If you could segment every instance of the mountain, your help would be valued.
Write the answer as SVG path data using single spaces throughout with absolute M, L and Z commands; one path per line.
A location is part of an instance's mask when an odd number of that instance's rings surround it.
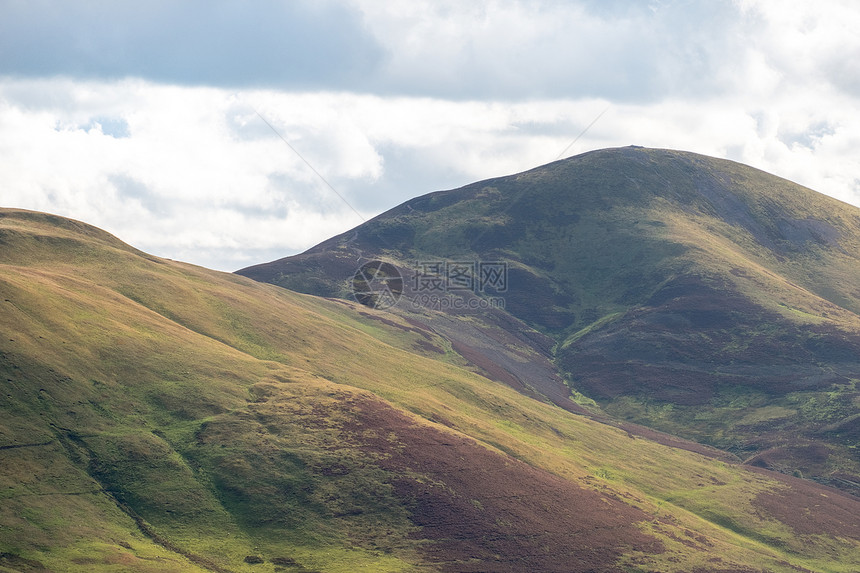
M 348 299 L 356 267 L 376 259 L 392 264 L 405 277 L 403 299 L 389 312 L 432 328 L 455 342 L 454 350 L 499 379 L 576 412 L 569 396 L 599 417 L 618 418 L 726 450 L 747 463 L 813 479 L 860 495 L 860 462 L 856 447 L 860 434 L 860 288 L 860 210 L 783 179 L 738 163 L 677 151 L 632 147 L 595 151 L 527 171 L 413 199 L 302 254 L 238 271 L 242 275 L 307 293 Z M 457 263 L 476 264 L 472 292 L 438 289 L 436 299 L 421 291 L 435 271 L 444 283 Z M 501 265 L 507 270 L 503 293 L 481 284 L 481 263 Z
M 146 254 L 91 226 L 47 214 L 1 209 L 0 222 L 0 571 L 727 571 L 856 571 L 860 564 L 860 501 L 833 488 L 734 462 L 723 453 L 632 425 L 628 428 L 556 405 L 540 394 L 498 383 L 506 371 L 486 362 L 492 340 L 521 341 L 501 358 L 540 356 L 549 335 L 538 335 L 516 319 L 502 314 L 467 331 L 467 315 L 437 314 L 434 325 L 456 324 L 475 338 L 468 347 L 415 318 L 338 299 L 320 298 Z

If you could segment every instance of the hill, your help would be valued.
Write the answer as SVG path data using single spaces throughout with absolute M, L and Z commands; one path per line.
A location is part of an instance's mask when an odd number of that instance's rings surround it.
M 814 479 L 860 495 L 860 460 L 855 449 L 860 432 L 860 393 L 856 387 L 860 365 L 860 254 L 860 210 L 793 183 L 741 164 L 684 152 L 633 147 L 591 152 L 522 173 L 418 197 L 300 255 L 245 269 L 240 274 L 303 292 L 349 298 L 353 273 L 363 262 L 378 259 L 394 264 L 406 278 L 404 298 L 391 312 L 431 326 L 457 342 L 456 348 L 473 362 L 496 367 L 498 379 L 571 409 L 568 393 L 600 415 L 607 414 L 726 450 L 748 463 Z M 428 262 L 498 262 L 506 266 L 505 292 L 476 288 L 475 292 L 446 290 L 436 300 L 419 293 Z M 471 312 L 462 301 L 476 295 L 492 309 Z
M 860 564 L 860 502 L 833 489 L 720 459 L 719 453 L 670 447 L 526 395 L 467 369 L 474 366 L 453 350 L 452 340 L 394 314 L 343 301 L 303 295 L 240 277 L 149 256 L 86 224 L 39 213 L 0 209 L 0 481 L 0 571 L 525 571 L 854 571 Z

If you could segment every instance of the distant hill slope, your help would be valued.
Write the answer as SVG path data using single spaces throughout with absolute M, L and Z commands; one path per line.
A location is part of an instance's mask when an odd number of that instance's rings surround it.
M 605 413 L 729 450 L 750 463 L 808 477 L 860 494 L 860 458 L 855 447 L 860 436 L 860 287 L 860 213 L 858 209 L 788 181 L 741 164 L 684 152 L 631 147 L 591 152 L 522 173 L 418 197 L 300 255 L 244 269 L 239 274 L 303 292 L 350 298 L 350 278 L 361 263 L 378 258 L 395 264 L 407 278 L 406 296 L 392 312 L 433 326 L 453 338 L 473 361 L 494 364 L 506 373 L 496 378 L 536 391 L 563 406 L 563 377 L 574 391 L 596 400 Z M 506 292 L 477 292 L 485 301 L 501 296 L 505 308 L 478 313 L 444 308 L 450 326 L 420 303 L 408 279 L 426 268 L 425 261 L 500 261 L 507 265 Z M 504 333 L 482 337 L 466 333 L 481 330 Z M 532 352 L 528 367 L 522 367 L 522 355 Z
M 661 444 L 527 396 L 463 368 L 473 366 L 453 351 L 453 341 L 414 321 L 347 302 L 310 297 L 238 277 L 146 255 L 85 224 L 39 213 L 0 209 L 0 571 L 714 571 L 856 571 L 860 565 L 860 501 L 829 488 Z

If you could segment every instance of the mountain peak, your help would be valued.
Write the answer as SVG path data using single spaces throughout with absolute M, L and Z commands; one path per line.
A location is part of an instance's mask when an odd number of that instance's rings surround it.
M 483 356 L 487 364 L 505 359 L 508 374 L 563 406 L 561 380 L 616 415 L 750 456 L 775 447 L 780 467 L 797 469 L 829 483 L 860 483 L 860 463 L 855 459 L 839 467 L 848 478 L 784 445 L 785 427 L 815 444 L 823 444 L 842 460 L 851 458 L 842 441 L 857 411 L 853 381 L 860 364 L 860 210 L 779 177 L 739 163 L 687 152 L 631 146 L 593 151 L 525 171 L 415 198 L 302 254 L 238 271 L 242 275 L 305 292 L 350 299 L 350 279 L 363 262 L 380 258 L 400 268 L 405 277 L 417 277 L 416 262 L 499 262 L 506 267 L 506 292 L 474 292 L 469 296 L 502 301 L 491 312 L 452 310 L 457 293 L 449 293 L 447 315 L 472 327 L 483 323 L 487 337 L 501 329 L 527 341 L 546 358 L 530 358 L 540 375 L 531 376 L 517 367 L 517 357 L 486 343 Z M 845 423 L 839 436 L 819 433 L 825 418 L 792 418 L 800 404 L 814 404 L 828 396 L 840 396 L 843 404 L 828 423 Z M 408 291 L 403 298 L 412 302 L 390 311 L 438 324 Z M 719 439 L 709 432 L 725 403 L 737 403 L 730 426 Z M 475 357 L 475 335 L 460 335 L 454 327 L 447 332 Z M 775 422 L 746 423 L 765 415 L 754 406 L 781 408 Z M 673 408 L 686 423 L 659 414 Z M 557 368 L 554 379 L 547 363 Z
M 679 256 L 688 262 L 659 284 L 625 285 L 626 298 L 591 287 L 618 270 L 598 252 L 579 259 L 554 252 L 584 229 L 596 232 L 633 208 L 611 203 L 609 212 L 587 211 L 545 225 L 573 234 L 534 240 L 540 226 L 522 216 L 524 236 L 512 235 L 477 263 L 493 264 L 492 290 L 461 290 L 469 261 L 423 252 L 426 273 L 415 283 L 396 249 L 373 251 L 373 227 L 293 260 L 296 278 L 335 289 L 340 268 L 383 269 L 393 304 L 386 311 L 350 301 L 310 297 L 231 275 L 146 255 L 87 225 L 39 213 L 0 210 L 0 466 L 0 569 L 91 571 L 176 571 L 317 570 L 538 571 L 697 570 L 704 566 L 739 572 L 855 569 L 860 562 L 860 501 L 837 490 L 763 469 L 787 471 L 848 488 L 858 479 L 851 448 L 857 442 L 854 340 L 829 319 L 805 328 L 768 313 L 731 282 L 757 270 L 734 260 L 736 275 L 702 267 L 688 251 L 663 252 L 667 267 Z M 468 246 L 475 242 L 456 227 L 486 216 L 494 224 L 508 212 L 482 212 L 480 199 L 463 215 L 453 200 L 442 209 L 399 215 L 398 225 L 416 224 L 412 245 L 421 245 L 429 223 L 446 224 Z M 627 421 L 638 413 L 653 414 L 652 427 L 669 421 L 675 434 L 706 430 L 733 446 L 722 451 Z M 589 304 L 614 304 L 616 309 L 570 334 L 564 321 L 582 321 Z M 684 230 L 682 213 L 668 209 L 663 215 L 667 241 Z M 482 186 L 517 192 L 520 188 L 503 178 Z M 587 262 L 587 273 L 568 283 L 565 277 Z M 364 288 L 380 276 L 362 274 Z M 544 252 L 541 268 L 530 263 Z

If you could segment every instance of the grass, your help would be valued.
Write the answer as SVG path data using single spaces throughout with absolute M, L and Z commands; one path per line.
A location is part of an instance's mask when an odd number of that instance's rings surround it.
M 345 278 L 331 273 L 331 252 L 347 257 L 355 237 L 360 241 L 362 257 L 383 256 L 408 268 L 415 260 L 506 260 L 510 270 L 505 310 L 556 341 L 556 364 L 574 384 L 574 394 L 598 401 L 603 408 L 639 421 L 660 421 L 642 409 L 630 409 L 624 399 L 682 406 L 686 426 L 667 419 L 660 426 L 690 438 L 741 442 L 741 448 L 765 450 L 787 437 L 776 432 L 762 442 L 760 422 L 739 424 L 723 436 L 717 422 L 724 415 L 735 422 L 752 411 L 720 405 L 738 389 L 765 386 L 773 407 L 794 409 L 793 401 L 826 409 L 817 392 L 834 391 L 850 405 L 856 394 L 834 387 L 858 369 L 860 294 L 856 287 L 860 248 L 857 209 L 772 175 L 733 162 L 668 150 L 625 148 L 588 153 L 523 173 L 421 197 L 340 238 L 339 248 L 309 253 L 287 264 L 292 286 L 308 292 L 335 291 Z M 631 376 L 634 369 L 664 370 L 662 377 L 681 381 L 687 390 L 656 396 L 652 386 L 630 383 L 620 393 L 605 382 Z M 815 416 L 807 413 L 791 431 L 841 450 L 842 457 L 852 457 L 845 444 L 819 432 Z M 730 324 L 710 327 L 695 312 L 709 305 Z M 608 362 L 605 371 L 584 371 L 583 362 Z M 687 403 L 692 397 L 713 397 L 693 408 Z M 730 384 L 742 364 L 747 370 Z M 860 465 L 849 471 L 860 476 Z
M 619 312 L 615 312 L 605 316 L 579 330 L 565 339 L 561 345 L 559 350 L 563 350 L 584 336 L 595 330 L 604 326 L 621 317 L 623 313 Z
M 819 393 L 837 393 L 839 402 L 850 404 L 857 394 L 839 387 L 840 373 L 856 371 L 857 334 L 860 330 L 860 292 L 856 288 L 860 235 L 857 209 L 789 182 L 736 163 L 673 151 L 620 149 L 591 153 L 492 182 L 492 200 L 487 200 L 486 181 L 462 189 L 440 209 L 418 210 L 399 216 L 398 225 L 411 225 L 418 231 L 409 256 L 482 258 L 502 256 L 520 273 L 511 277 L 507 310 L 557 340 L 557 363 L 573 381 L 582 378 L 581 351 L 598 360 L 617 350 L 606 343 L 671 351 L 680 337 L 688 346 L 689 361 L 702 360 L 716 373 L 730 371 L 738 362 L 766 367 L 805 354 L 809 373 L 786 372 L 783 388 L 771 387 L 767 404 L 785 413 L 798 401 L 806 405 L 802 421 L 786 430 L 839 448 L 846 459 L 851 457 L 844 446 L 818 433 L 818 423 L 826 420 L 828 406 Z M 609 411 L 693 438 L 725 445 L 736 442 L 767 449 L 761 438 L 761 422 L 752 411 L 717 405 L 733 388 L 702 383 L 699 395 L 715 393 L 714 400 L 694 408 L 667 397 L 659 401 L 647 394 L 608 399 L 596 386 L 578 386 L 574 392 L 594 398 Z M 685 321 L 692 309 L 664 310 L 653 298 L 685 276 L 712 282 L 711 292 L 735 322 L 716 331 Z M 624 399 L 646 400 L 649 408 L 677 403 L 685 413 L 680 419 L 664 420 L 640 409 L 628 409 Z M 664 335 L 643 334 L 642 319 L 659 312 L 676 320 Z M 638 360 L 646 367 L 662 366 L 657 352 L 652 361 L 621 355 L 619 363 Z M 811 383 L 807 379 L 834 377 L 834 385 L 795 390 Z M 723 418 L 733 420 L 733 427 L 715 440 Z M 771 446 L 790 435 L 771 432 Z M 860 466 L 849 462 L 846 469 L 860 476 Z M 621 372 L 600 372 L 600 376 L 621 377 Z M 692 299 L 693 310 L 708 302 Z M 850 406 L 842 417 L 858 412 Z
M 722 556 L 727 562 L 785 572 L 799 562 L 823 570 L 846 571 L 860 563 L 859 543 L 830 536 L 825 543 L 797 533 L 762 514 L 753 501 L 758 493 L 786 487 L 776 480 L 685 451 L 669 448 L 534 400 L 457 366 L 447 354 L 413 352 L 416 341 L 427 339 L 389 315 L 322 300 L 197 267 L 149 258 L 91 229 L 32 214 L 4 211 L 0 221 L 0 320 L 4 326 L 0 366 L 2 420 L 0 462 L 0 551 L 61 571 L 85 566 L 90 570 L 275 571 L 276 561 L 300 563 L 305 570 L 353 571 L 360 567 L 377 571 L 433 570 L 421 553 L 428 542 L 410 520 L 410 511 L 391 485 L 404 478 L 360 445 L 376 438 L 373 427 L 353 429 L 356 409 L 364 400 L 381 401 L 422 427 L 470 438 L 501 455 L 509 455 L 579 486 L 608 494 L 644 511 L 652 520 L 641 524 L 669 548 L 665 554 L 629 555 L 654 570 L 681 571 L 701 563 L 705 555 Z M 709 541 L 702 551 L 692 551 L 679 541 L 689 529 Z M 262 565 L 245 561 L 259 555 Z

